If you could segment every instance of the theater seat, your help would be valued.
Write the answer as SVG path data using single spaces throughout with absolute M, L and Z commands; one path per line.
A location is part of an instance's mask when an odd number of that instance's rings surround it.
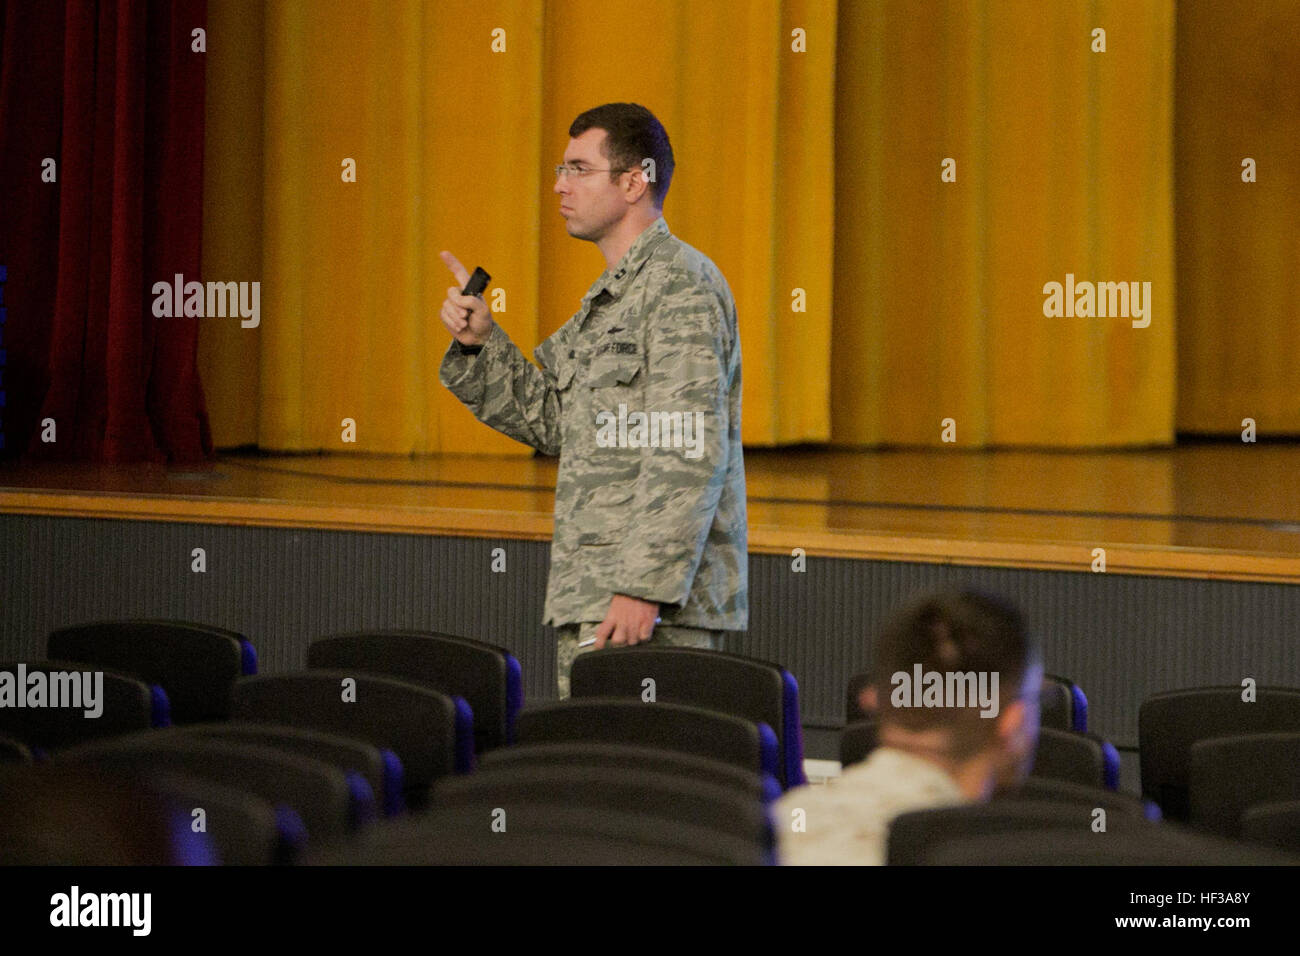
M 1118 786 L 1120 764 L 1118 752 L 1112 744 L 1097 735 L 1058 730 L 1044 727 L 1040 729 L 1033 770 L 1034 776 L 1061 780 L 1085 786 L 1116 790 Z
M 317 730 L 365 741 L 376 747 L 389 749 L 399 757 L 405 772 L 405 800 L 413 810 L 424 806 L 430 784 L 444 775 L 473 769 L 473 715 L 465 701 L 409 682 L 352 671 L 311 671 L 291 674 L 242 678 L 234 686 L 231 715 L 236 719 Z M 344 696 L 345 680 L 355 689 L 355 698 Z
M 574 698 L 600 697 L 642 700 L 648 678 L 654 681 L 655 700 L 660 703 L 679 704 L 717 711 L 771 727 L 778 739 L 779 780 L 787 789 L 805 783 L 798 686 L 793 676 L 780 665 L 744 656 L 694 648 L 642 646 L 615 648 L 579 655 L 572 664 L 571 691 Z
M 1191 825 L 1230 838 L 1241 837 L 1242 815 L 1254 805 L 1300 800 L 1300 733 L 1269 733 L 1209 738 L 1195 742 L 1190 749 L 1188 778 L 1189 818 Z
M 770 855 L 775 844 L 770 821 L 760 800 L 729 787 L 645 769 L 586 767 L 579 774 L 569 767 L 541 766 L 519 766 L 441 780 L 436 784 L 430 802 L 432 808 L 477 807 L 481 827 L 489 832 L 495 821 L 512 835 L 520 831 L 510 825 L 510 813 L 515 807 L 545 805 L 620 812 L 650 818 L 665 826 L 685 825 L 757 846 Z
M 466 700 L 474 714 L 475 752 L 479 754 L 513 742 L 517 715 L 524 702 L 519 662 L 503 648 L 471 639 L 430 632 L 408 631 L 379 631 L 329 636 L 313 642 L 309 647 L 307 666 L 312 669 L 357 670 L 414 682 Z
M 1069 679 L 1055 675 L 1044 674 L 1040 695 L 1040 726 L 1044 728 L 1081 733 L 1088 732 L 1088 704 L 1086 696 L 1080 687 Z
M 1239 686 L 1197 688 L 1160 693 L 1145 700 L 1139 708 L 1138 725 L 1142 794 L 1158 802 L 1167 818 L 1184 821 L 1190 817 L 1188 781 L 1192 745 L 1207 738 L 1266 733 L 1300 733 L 1300 690 L 1280 687 L 1257 687 L 1254 701 L 1243 701 L 1243 689 Z
M 0 775 L 0 866 L 60 866 L 93 867 L 212 865 L 221 862 L 211 834 L 193 828 L 192 806 L 137 776 L 112 766 L 84 763 L 69 765 L 56 760 L 33 766 L 8 766 Z M 15 888 L 24 875 L 11 870 Z
M 1260 804 L 1249 807 L 1241 816 L 1241 838 L 1245 841 L 1265 846 L 1278 851 L 1300 855 L 1300 801 L 1281 802 Z
M 472 805 L 436 808 L 420 816 L 382 824 L 340 846 L 309 855 L 306 862 L 312 865 L 372 866 L 377 865 L 608 866 L 761 865 L 769 861 L 760 845 L 678 821 L 666 821 L 644 815 L 593 807 L 522 803 L 512 806 L 506 817 L 509 838 L 491 828 L 492 817 L 484 818 L 482 806 Z
M 252 645 L 240 634 L 191 622 L 152 620 L 127 620 L 90 623 L 58 629 L 49 635 L 49 656 L 113 668 L 164 688 L 170 701 L 172 722 L 179 724 L 226 719 L 229 713 L 230 688 L 237 678 L 257 672 L 257 657 Z
M 401 762 L 391 750 L 378 748 L 364 741 L 331 733 L 282 725 L 253 723 L 244 721 L 232 721 L 187 726 L 184 732 L 219 740 L 254 743 L 321 760 L 347 773 L 359 773 L 365 778 L 386 816 L 396 815 L 404 809 L 404 782 Z
M 53 762 L 60 766 L 104 769 L 128 775 L 147 783 L 154 774 L 183 774 L 255 795 L 274 806 L 287 805 L 301 817 L 313 842 L 339 839 L 360 822 L 374 817 L 373 795 L 360 779 L 352 779 L 336 767 L 314 759 L 259 745 L 234 743 L 175 732 L 158 731 L 90 744 L 64 751 Z
M 927 850 L 918 862 L 923 865 L 950 866 L 1118 866 L 1145 867 L 1208 866 L 1218 867 L 1295 866 L 1300 860 L 1265 849 L 1165 827 L 1154 826 L 1140 831 L 1129 830 L 1105 834 L 1054 829 L 1017 831 L 973 836 L 936 844 Z
M 968 838 L 1033 830 L 1037 832 L 1061 831 L 1095 835 L 1098 840 L 1107 838 L 1128 839 L 1132 832 L 1159 826 L 1144 819 L 1140 813 L 1097 813 L 1098 808 L 1084 803 L 1044 801 L 1007 798 L 980 804 L 972 804 L 906 813 L 895 818 L 891 824 L 888 848 L 888 864 L 893 865 L 917 865 L 924 862 L 935 846 Z M 1104 819 L 1105 831 L 1096 829 Z
M 181 812 L 182 818 L 193 826 L 199 818 L 194 811 L 202 810 L 203 827 L 223 865 L 238 866 L 282 865 L 292 863 L 304 847 L 304 827 L 296 813 L 283 806 L 278 812 L 271 803 L 251 793 L 198 777 L 179 774 L 160 773 L 149 776 L 149 788 L 166 795 Z
M 118 736 L 156 727 L 166 727 L 170 722 L 168 698 L 161 689 L 135 677 L 84 662 L 49 660 L 26 663 L 12 662 L 0 664 L 0 672 L 16 683 L 21 675 L 29 685 L 32 674 L 40 674 L 46 687 L 61 686 L 60 695 L 74 691 L 79 698 L 84 692 L 84 674 L 92 675 L 90 693 L 94 696 L 96 684 L 103 699 L 97 702 L 99 717 L 88 717 L 84 699 L 81 706 L 0 707 L 0 731 L 20 741 L 37 753 L 56 750 L 93 740 Z M 77 681 L 75 689 L 62 677 Z M 47 703 L 55 702 L 47 696 Z
M 18 739 L 4 735 L 0 735 L 0 764 L 31 764 L 36 759 L 30 747 Z
M 768 804 L 780 795 L 780 786 L 773 777 L 734 765 L 696 755 L 629 745 L 576 742 L 516 746 L 497 750 L 485 755 L 479 764 L 476 774 L 542 766 L 566 768 L 578 774 L 594 768 L 650 770 L 725 787 Z
M 566 701 L 525 709 L 519 717 L 519 741 L 520 745 L 586 742 L 643 746 L 706 757 L 756 772 L 777 775 L 778 749 L 775 733 L 766 725 L 710 710 L 668 703 L 648 703 L 623 699 L 572 698 Z

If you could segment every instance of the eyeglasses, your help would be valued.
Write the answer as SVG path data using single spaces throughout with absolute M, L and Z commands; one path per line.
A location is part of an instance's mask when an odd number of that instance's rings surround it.
M 617 172 L 619 173 L 631 171 L 625 168 L 617 168 L 601 169 L 568 164 L 560 164 L 555 167 L 555 174 L 557 179 L 563 177 L 579 178 L 594 172 Z

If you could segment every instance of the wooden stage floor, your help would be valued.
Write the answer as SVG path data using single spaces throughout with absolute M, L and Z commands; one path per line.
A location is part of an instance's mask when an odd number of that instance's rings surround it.
M 751 552 L 782 555 L 802 547 L 808 556 L 1090 572 L 1096 548 L 1104 548 L 1107 573 L 1300 583 L 1300 445 L 1221 443 L 1145 451 L 1079 452 L 924 450 L 755 450 L 746 452 Z M 0 465 L 0 512 L 65 516 L 549 540 L 556 460 L 455 455 L 421 458 L 348 455 L 227 455 L 200 469 L 170 469 L 160 466 Z

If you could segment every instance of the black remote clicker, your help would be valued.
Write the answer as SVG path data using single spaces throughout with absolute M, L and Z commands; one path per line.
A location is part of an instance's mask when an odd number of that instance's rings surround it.
M 487 272 L 480 267 L 476 267 L 467 284 L 462 291 L 462 295 L 481 295 L 486 288 L 490 281 L 491 277 Z

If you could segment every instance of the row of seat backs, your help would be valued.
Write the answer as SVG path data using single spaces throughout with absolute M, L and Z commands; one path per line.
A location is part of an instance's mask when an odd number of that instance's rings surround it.
M 312 847 L 330 846 L 347 836 L 368 833 L 375 799 L 391 787 L 389 755 L 352 740 L 284 727 L 236 722 L 176 728 L 92 743 L 63 753 L 34 772 L 47 775 L 44 789 L 29 781 L 19 795 L 58 807 L 68 792 L 51 793 L 50 773 L 56 781 L 79 772 L 114 791 L 134 788 L 167 795 L 187 822 L 199 807 L 218 859 L 229 864 L 263 864 L 292 861 L 311 837 Z M 773 777 L 707 758 L 653 748 L 575 742 L 502 748 L 486 755 L 473 779 L 480 781 L 459 789 L 449 779 L 435 784 L 434 794 L 472 793 L 511 810 L 512 834 L 554 830 L 536 823 L 533 805 L 565 803 L 614 812 L 625 835 L 589 860 L 598 847 L 589 845 L 573 862 L 612 862 L 618 851 L 622 862 L 766 862 L 771 850 L 762 809 L 781 792 Z M 84 863 L 89 862 L 166 862 L 152 859 L 85 856 L 86 841 L 71 838 L 87 824 L 100 828 L 103 820 L 93 810 L 106 799 L 103 790 L 86 791 L 80 787 L 85 814 L 69 807 L 64 819 L 50 822 L 63 844 L 43 842 L 40 855 L 20 856 L 31 827 L 3 835 L 15 845 L 8 862 Z M 675 781 L 657 785 L 658 802 L 646 806 L 640 774 Z M 673 821 L 666 836 L 648 832 L 646 818 Z M 431 809 L 443 813 L 457 801 L 448 798 Z M 486 862 L 496 858 L 475 853 L 462 862 Z M 593 792 L 593 779 L 617 782 Z M 0 795 L 6 791 L 6 775 L 0 773 Z M 100 838 L 98 830 L 83 835 L 91 842 Z
M 1119 753 L 1112 744 L 1097 735 L 1047 728 L 1040 729 L 1032 772 L 1034 776 L 1060 780 L 1110 790 L 1119 789 Z M 877 747 L 878 721 L 862 720 L 845 727 L 841 737 L 840 757 L 842 766 L 847 767 L 864 760 Z
M 777 735 L 779 779 L 786 788 L 804 782 L 797 682 L 778 665 L 720 652 L 640 647 L 579 656 L 572 679 L 573 696 L 641 698 L 647 676 L 655 681 L 657 700 L 705 707 L 766 724 Z M 50 653 L 78 661 L 121 669 L 167 689 L 172 699 L 170 720 L 178 725 L 230 717 L 230 696 L 235 679 L 256 673 L 256 655 L 250 643 L 235 632 L 184 622 L 142 620 L 94 623 L 56 630 L 49 638 Z M 307 667 L 316 670 L 355 670 L 423 684 L 466 700 L 474 714 L 474 751 L 479 754 L 514 741 L 516 718 L 523 704 L 519 662 L 502 648 L 465 638 L 420 631 L 390 630 L 330 636 L 309 645 Z
M 763 767 L 787 788 L 805 782 L 797 681 L 780 665 L 716 651 L 640 646 L 578 656 L 570 678 L 573 701 L 595 698 L 644 702 L 648 679 L 653 681 L 655 702 L 717 712 L 758 725 Z M 477 642 L 439 635 L 437 641 L 417 632 L 386 631 L 369 634 L 343 635 L 314 642 L 309 649 L 308 667 L 354 668 L 457 690 L 474 708 L 477 754 L 522 739 L 517 661 L 497 648 Z M 702 714 L 684 711 L 666 719 L 662 733 L 697 739 L 708 757 L 709 737 L 689 725 L 706 719 Z M 625 710 L 616 718 L 599 722 L 588 716 L 586 725 L 574 727 L 574 733 L 590 740 L 594 725 L 626 742 L 635 738 Z M 712 745 L 728 754 L 741 728 L 733 726 L 715 733 Z M 766 754 L 774 734 L 776 750 L 774 759 Z M 564 719 L 558 712 L 552 719 L 561 724 Z M 532 718 L 535 736 L 539 717 Z
M 711 765 L 706 773 L 694 778 L 661 752 L 642 765 L 632 765 L 603 748 L 611 757 L 604 763 L 578 748 L 556 761 L 498 751 L 472 775 L 437 782 L 428 813 L 365 830 L 348 844 L 312 855 L 309 862 L 325 864 L 663 865 L 700 864 L 762 865 L 774 861 L 775 839 L 756 776 L 729 777 L 727 766 L 692 758 L 698 766 Z M 544 749 L 525 745 L 517 749 L 520 754 Z
M 189 622 L 150 620 L 95 622 L 56 630 L 48 637 L 49 656 L 109 668 L 165 689 L 170 702 L 170 721 L 180 725 L 229 718 L 234 681 L 257 673 L 257 655 L 251 643 L 237 633 Z M 507 650 L 488 643 L 434 632 L 395 630 L 336 635 L 315 641 L 308 649 L 308 669 L 349 669 L 419 683 L 466 700 L 475 715 L 475 753 L 513 742 L 514 722 L 523 702 L 520 663 Z
M 1265 686 L 1254 689 L 1253 698 L 1237 686 L 1180 689 L 1156 694 L 1144 701 L 1139 710 L 1139 757 L 1143 797 L 1156 803 L 1166 819 L 1189 823 L 1228 837 L 1250 834 L 1285 842 L 1292 823 L 1288 803 L 1300 799 L 1300 755 L 1296 735 L 1300 733 L 1300 689 Z M 1109 744 L 1094 735 L 1067 734 L 1043 724 L 1034 774 L 1096 785 L 1096 770 L 1101 769 L 1101 785 L 1114 789 L 1119 759 Z M 863 758 L 875 745 L 875 727 L 868 721 L 847 726 L 842 741 L 841 760 L 847 765 Z M 1063 701 L 1076 696 L 1065 681 L 1054 695 Z
M 681 806 L 694 807 L 707 798 L 697 791 L 680 803 L 661 806 L 677 821 L 666 826 L 652 813 L 640 814 L 643 783 L 599 789 L 600 799 L 572 791 L 594 773 L 626 782 L 628 773 L 670 774 L 680 781 L 707 783 L 706 791 L 726 790 L 747 807 L 754 807 L 755 780 L 723 764 L 656 751 L 624 753 L 627 748 L 577 744 L 496 751 L 480 766 L 479 781 L 506 773 L 510 779 L 458 790 L 459 780 L 444 789 L 457 797 L 435 805 L 425 822 L 392 824 L 372 839 L 365 837 L 334 862 L 621 863 L 756 862 L 754 846 L 744 840 L 718 843 L 706 818 L 682 819 Z M 1144 864 L 1281 862 L 1241 856 L 1240 848 L 1134 831 L 1143 814 L 1142 803 L 1131 796 L 1031 778 L 1018 793 L 990 804 L 921 812 L 898 817 L 891 831 L 890 863 L 1081 863 Z M 0 802 L 10 811 L 0 846 L 0 864 L 210 862 L 192 847 L 165 857 L 143 855 L 138 833 L 128 840 L 118 830 L 124 817 L 148 825 L 139 794 L 125 809 L 120 804 L 133 785 L 112 783 L 124 767 L 111 761 L 49 763 L 24 779 L 0 773 Z M 288 862 L 302 845 L 301 824 L 292 808 L 255 795 L 183 773 L 154 773 L 144 791 L 168 795 L 175 811 L 170 836 L 185 846 L 194 808 L 203 808 L 205 828 L 224 862 L 238 865 Z M 1295 851 L 1300 845 L 1300 801 L 1249 810 L 1241 838 Z M 483 827 L 486 804 L 459 798 L 469 793 L 505 810 L 510 841 L 491 840 Z M 1097 807 L 1106 810 L 1106 830 L 1099 835 L 1094 828 Z M 582 810 L 560 804 L 561 798 L 587 801 Z M 1088 825 L 1088 840 L 1078 833 Z
M 242 678 L 233 687 L 231 714 L 233 719 L 318 733 L 302 737 L 306 745 L 328 748 L 322 734 L 366 742 L 392 752 L 405 770 L 405 800 L 417 807 L 423 804 L 428 787 L 441 776 L 469 771 L 473 764 L 469 716 L 463 704 L 447 695 L 404 681 L 343 671 L 307 671 L 294 674 Z M 777 779 L 780 771 L 778 741 L 770 728 L 729 714 L 669 703 L 646 704 L 637 699 L 576 698 L 566 703 L 547 705 L 524 712 L 519 721 L 521 743 L 596 742 L 639 744 L 716 760 Z M 373 787 L 391 812 L 401 796 L 391 787 Z M 222 724 L 200 725 L 208 735 L 221 733 Z M 263 732 L 243 728 L 245 739 Z M 225 735 L 232 739 L 238 728 L 226 728 Z M 30 713 L 59 714 L 46 708 Z
M 468 726 L 456 727 L 456 709 L 450 697 L 423 688 L 380 678 L 359 677 L 356 708 L 339 702 L 337 673 L 248 678 L 236 684 L 234 698 L 235 720 L 139 732 L 60 750 L 49 765 L 57 770 L 108 771 L 156 788 L 159 776 L 173 775 L 239 791 L 268 805 L 280 830 L 280 857 L 300 848 L 309 833 L 313 842 L 336 840 L 373 820 L 380 811 L 388 817 L 399 813 L 408 801 L 423 806 L 435 775 L 453 772 L 454 736 L 463 736 L 463 753 L 470 755 Z M 208 828 L 216 836 L 223 860 L 250 856 L 232 821 L 223 828 L 220 818 Z M 412 785 L 391 743 L 406 753 L 416 772 Z M 238 801 L 224 800 L 221 815 L 238 823 L 230 807 Z
M 415 683 L 358 672 L 320 670 L 284 675 L 262 675 L 240 678 L 229 687 L 225 715 L 233 719 L 324 733 L 361 741 L 395 754 L 405 769 L 405 793 L 390 791 L 385 799 L 389 808 L 406 801 L 421 806 L 434 779 L 444 774 L 469 772 L 474 762 L 473 714 L 464 700 Z M 165 694 L 136 678 L 104 671 L 103 712 L 99 718 L 86 718 L 82 710 L 63 707 L 0 708 L 0 729 L 11 742 L 2 748 L 10 758 L 21 761 L 101 739 L 106 740 L 168 725 Z M 71 662 L 42 662 L 26 666 L 27 670 L 68 671 L 84 665 Z M 17 665 L 2 665 L 0 669 L 17 672 Z M 344 695 L 345 681 L 352 691 Z
M 1082 733 L 1088 732 L 1088 700 L 1082 689 L 1070 679 L 1045 673 L 1040 692 L 1040 726 L 1045 728 Z M 870 719 L 875 716 L 862 709 L 858 699 L 860 693 L 869 685 L 872 675 L 868 673 L 859 673 L 848 682 L 846 702 L 846 723 L 851 724 Z
M 1020 797 L 975 804 L 918 811 L 898 816 L 891 823 L 886 862 L 895 865 L 1296 865 L 1300 858 L 1195 832 L 1173 824 L 1157 824 L 1143 818 L 1140 801 L 1133 800 L 1127 809 L 1111 800 L 1103 817 L 1097 813 L 1102 801 L 1099 793 L 1091 801 L 1086 793 L 1071 798 L 1046 800 Z

